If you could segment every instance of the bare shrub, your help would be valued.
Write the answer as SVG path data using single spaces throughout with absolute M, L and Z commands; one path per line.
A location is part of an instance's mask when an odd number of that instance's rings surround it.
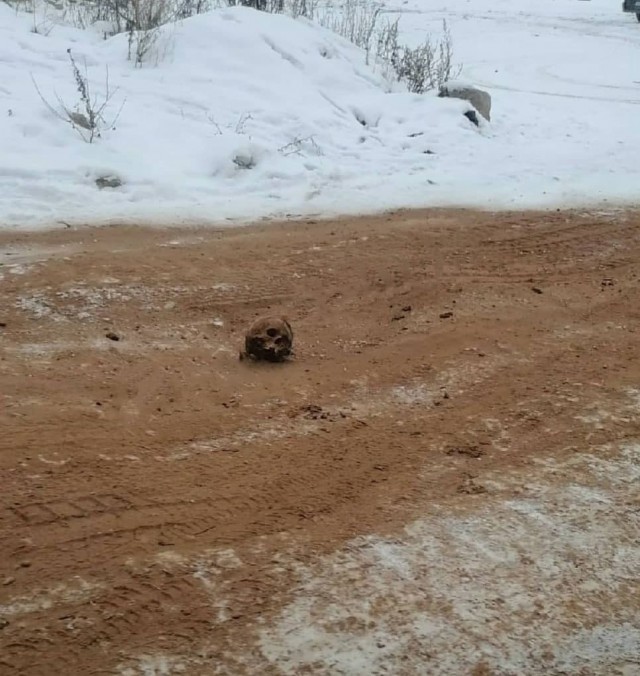
M 57 107 L 53 105 L 44 97 L 32 75 L 32 80 L 39 96 L 48 109 L 59 119 L 69 124 L 80 136 L 86 143 L 93 143 L 96 138 L 100 138 L 102 132 L 106 129 L 113 129 L 125 102 L 124 99 L 117 113 L 111 121 L 107 122 L 105 118 L 105 112 L 117 90 L 111 90 L 109 82 L 109 74 L 106 68 L 105 91 L 102 97 L 92 95 L 85 62 L 84 73 L 81 72 L 69 48 L 67 52 L 69 56 L 72 72 L 80 98 L 73 108 L 69 106 L 56 94 Z
M 223 4 L 223 0 L 182 0 L 178 5 L 176 9 L 176 19 L 182 19 L 201 14 L 210 10 Z
M 16 11 L 33 11 L 33 0 L 4 0 L 2 1 Z
M 294 18 L 304 17 L 312 20 L 317 13 L 319 5 L 319 0 L 288 0 L 287 7 L 288 8 L 287 13 Z
M 332 3 L 321 0 L 56 0 L 62 3 L 74 23 L 80 27 L 86 27 L 98 21 L 105 22 L 112 27 L 105 31 L 105 36 L 124 32 L 128 33 L 128 58 L 140 67 L 157 48 L 160 37 L 160 27 L 223 5 L 241 5 L 272 13 L 283 13 L 295 18 L 303 17 L 313 21 L 348 40 L 365 51 L 366 61 L 383 70 L 386 77 L 403 83 L 411 92 L 422 93 L 437 88 L 460 73 L 461 67 L 454 64 L 452 39 L 447 24 L 443 21 L 443 32 L 440 38 L 426 37 L 423 43 L 413 48 L 399 41 L 399 21 L 383 20 L 383 3 L 379 0 L 338 0 Z M 3 0 L 14 6 L 27 8 L 35 13 L 35 3 L 39 0 Z
M 454 64 L 452 38 L 447 23 L 443 21 L 442 38 L 434 40 L 431 36 L 427 36 L 421 45 L 413 48 L 399 43 L 399 20 L 385 23 L 377 33 L 376 60 L 377 64 L 390 71 L 397 80 L 403 82 L 411 92 L 419 94 L 438 88 L 445 82 L 458 76 L 462 66 Z
M 312 17 L 317 23 L 348 40 L 366 52 L 368 63 L 373 38 L 378 28 L 378 24 L 383 6 L 380 2 L 372 1 L 345 0 L 341 5 L 324 7 Z
M 234 6 L 238 5 L 252 8 L 261 11 L 276 13 L 284 13 L 284 0 L 228 0 L 228 6 Z
M 127 56 L 128 60 L 134 60 L 135 66 L 140 68 L 158 42 L 160 37 L 160 27 L 151 28 L 146 30 L 135 30 L 132 23 L 128 33 L 128 51 Z
M 170 0 L 128 0 L 120 6 L 119 14 L 123 21 L 127 30 L 142 31 L 150 31 L 158 28 L 165 24 L 176 20 L 180 8 Z
M 382 69 L 387 77 L 403 83 L 411 92 L 420 94 L 439 87 L 445 82 L 460 75 L 461 67 L 454 64 L 452 38 L 445 20 L 442 35 L 438 40 L 428 35 L 418 47 L 410 47 L 400 42 L 399 31 L 399 20 L 382 22 L 383 3 L 376 0 L 344 0 L 337 4 L 320 4 L 319 0 L 228 0 L 230 5 L 239 4 L 268 12 L 285 13 L 295 18 L 302 16 L 315 22 L 348 40 L 365 51 L 367 63 L 373 61 L 375 66 Z
M 5 4 L 12 8 L 16 13 L 23 12 L 31 14 L 32 25 L 30 29 L 32 33 L 47 36 L 52 32 L 55 22 L 51 17 L 52 11 L 60 7 L 52 0 L 3 0 Z
M 164 25 L 202 13 L 227 4 L 224 0 L 61 0 L 67 19 L 78 28 L 85 28 L 97 22 L 105 22 L 111 26 L 105 33 L 105 37 L 125 32 L 149 31 Z

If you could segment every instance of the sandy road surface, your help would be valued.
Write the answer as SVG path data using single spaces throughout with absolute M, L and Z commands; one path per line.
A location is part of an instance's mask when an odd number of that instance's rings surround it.
M 220 231 L 110 228 L 0 237 L 0 477 L 0 674 L 640 674 L 640 473 L 640 214 L 496 214 L 431 210 L 358 219 Z M 237 360 L 243 330 L 255 315 L 286 312 L 296 331 L 296 357 L 286 365 L 260 365 Z

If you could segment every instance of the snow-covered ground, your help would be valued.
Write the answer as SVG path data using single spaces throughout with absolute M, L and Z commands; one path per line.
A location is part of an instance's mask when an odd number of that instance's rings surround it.
M 303 673 L 380 676 L 384 674 L 475 675 L 587 675 L 636 676 L 640 672 L 638 610 L 633 596 L 624 591 L 640 572 L 637 524 L 621 516 L 621 510 L 638 475 L 639 445 L 633 444 L 620 449 L 621 454 L 612 462 L 587 453 L 562 463 L 538 459 L 538 468 L 523 475 L 502 473 L 491 489 L 499 494 L 523 481 L 521 497 L 487 502 L 468 515 L 440 509 L 407 526 L 398 539 L 361 538 L 299 572 L 300 583 L 293 601 L 285 607 L 277 621 L 263 628 L 260 637 L 263 658 L 285 676 Z
M 462 115 L 469 106 L 461 101 L 389 90 L 389 81 L 366 65 L 363 52 L 341 38 L 306 21 L 260 13 L 245 8 L 221 9 L 165 28 L 149 62 L 137 69 L 128 59 L 126 35 L 104 39 L 99 27 L 83 30 L 64 25 L 43 13 L 35 17 L 40 33 L 33 33 L 34 17 L 0 5 L 0 226 L 24 228 L 137 219 L 162 224 L 236 221 L 276 216 L 351 213 L 405 206 L 480 206 L 489 208 L 639 203 L 640 195 L 640 25 L 610 0 L 539 0 L 534 3 L 510 0 L 389 1 L 387 13 L 399 17 L 404 40 L 418 43 L 427 31 L 437 36 L 446 17 L 454 39 L 455 58 L 463 64 L 463 78 L 487 89 L 493 98 L 492 122 L 477 128 Z M 71 108 L 79 100 L 67 55 L 68 48 L 87 72 L 95 96 L 104 96 L 106 65 L 113 94 L 104 116 L 117 122 L 90 145 L 48 109 L 36 90 L 56 108 L 58 97 Z M 123 186 L 98 190 L 95 180 L 103 176 L 117 176 Z

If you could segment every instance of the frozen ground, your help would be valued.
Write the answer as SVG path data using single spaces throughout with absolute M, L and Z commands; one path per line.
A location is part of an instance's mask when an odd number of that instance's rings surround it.
M 219 10 L 166 29 L 148 63 L 137 70 L 128 59 L 125 35 L 104 40 L 99 28 L 80 30 L 57 23 L 51 13 L 21 14 L 0 3 L 0 222 L 1 226 L 27 228 L 73 223 L 142 219 L 160 223 L 213 222 L 307 214 L 351 213 L 404 206 L 469 205 L 494 208 L 637 202 L 640 173 L 637 158 L 640 141 L 640 27 L 633 16 L 621 13 L 618 2 L 554 0 L 529 3 L 494 0 L 435 2 L 413 1 L 386 5 L 390 17 L 400 14 L 404 39 L 417 42 L 425 32 L 438 33 L 445 17 L 453 34 L 456 58 L 464 65 L 463 78 L 485 87 L 493 95 L 493 122 L 477 129 L 462 114 L 466 107 L 462 102 L 389 91 L 388 81 L 365 65 L 363 53 L 337 36 L 308 23 L 240 8 Z M 90 145 L 48 109 L 35 91 L 34 79 L 44 98 L 56 106 L 57 95 L 71 107 L 78 99 L 67 56 L 68 47 L 86 68 L 96 97 L 104 94 L 106 65 L 114 95 L 105 115 L 111 121 L 123 106 L 114 128 Z M 121 188 L 97 190 L 95 179 L 108 174 L 123 180 Z
M 0 317 L 0 477 L 5 507 L 0 516 L 0 674 L 121 674 L 125 676 L 303 675 L 338 676 L 640 676 L 640 358 L 639 323 L 640 213 L 526 212 L 522 214 L 451 210 L 440 214 L 413 212 L 274 227 L 166 232 L 163 228 L 101 228 L 22 234 L 0 232 L 2 307 Z M 296 357 L 281 368 L 238 361 L 244 327 L 266 306 L 293 319 Z
M 299 573 L 301 580 L 295 600 L 284 609 L 278 622 L 261 632 L 262 654 L 284 674 L 312 673 L 362 675 L 397 674 L 581 674 L 631 676 L 640 674 L 638 614 L 634 594 L 626 592 L 639 573 L 637 527 L 632 510 L 620 520 L 620 505 L 630 504 L 638 476 L 638 444 L 623 447 L 613 460 L 585 454 L 563 463 L 540 461 L 523 476 L 505 474 L 486 480 L 494 493 L 511 493 L 516 485 L 522 497 L 489 501 L 471 514 L 456 515 L 442 508 L 409 525 L 399 539 L 363 538 Z

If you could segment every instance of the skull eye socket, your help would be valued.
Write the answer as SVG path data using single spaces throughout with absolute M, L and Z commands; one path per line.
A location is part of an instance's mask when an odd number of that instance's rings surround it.
M 277 329 L 273 328 L 269 328 L 266 333 L 267 333 L 268 336 L 273 338 L 273 337 L 277 336 L 278 332 Z

